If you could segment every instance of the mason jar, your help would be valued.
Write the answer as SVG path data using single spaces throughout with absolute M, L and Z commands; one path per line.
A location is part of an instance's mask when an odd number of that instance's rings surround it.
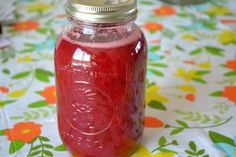
M 68 0 L 66 6 L 66 11 L 70 24 L 62 32 L 58 39 L 55 50 L 55 61 L 56 83 L 58 123 L 59 133 L 64 144 L 74 157 L 127 157 L 134 153 L 141 139 L 143 131 L 144 112 L 145 76 L 146 72 L 147 46 L 144 35 L 140 29 L 135 23 L 137 12 L 137 7 L 136 0 L 116 1 L 94 0 Z

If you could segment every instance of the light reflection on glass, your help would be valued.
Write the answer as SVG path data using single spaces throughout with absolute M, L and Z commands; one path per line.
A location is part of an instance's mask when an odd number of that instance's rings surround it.
M 73 58 L 72 65 L 77 66 L 81 66 L 90 67 L 91 56 L 79 48 L 78 47 L 73 56 Z

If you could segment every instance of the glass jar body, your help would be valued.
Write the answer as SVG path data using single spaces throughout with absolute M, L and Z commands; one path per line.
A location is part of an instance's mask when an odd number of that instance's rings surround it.
M 86 24 L 72 20 L 72 25 L 67 27 L 62 33 L 59 38 L 55 50 L 55 60 L 56 82 L 58 113 L 58 125 L 61 138 L 68 149 L 75 157 L 128 157 L 133 153 L 140 142 L 143 131 L 145 82 L 147 50 L 145 38 L 141 30 L 137 27 L 133 21 L 117 24 Z

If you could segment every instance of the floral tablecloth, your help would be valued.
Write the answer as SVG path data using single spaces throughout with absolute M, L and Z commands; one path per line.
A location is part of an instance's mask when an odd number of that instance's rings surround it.
M 236 157 L 236 24 L 236 0 L 212 0 L 205 4 L 190 6 L 172 6 L 157 0 L 139 0 L 139 14 L 137 22 L 145 33 L 149 46 L 146 92 L 146 106 L 145 129 L 142 143 L 137 152 L 131 157 Z M 4 27 L 4 34 L 12 38 L 12 45 L 8 48 L 1 50 L 0 55 L 0 157 L 48 157 L 52 156 L 59 157 L 70 157 L 59 137 L 57 129 L 53 54 L 56 37 L 63 27 L 68 23 L 64 14 L 64 1 L 47 0 L 18 0 L 16 4 L 16 21 L 10 25 Z

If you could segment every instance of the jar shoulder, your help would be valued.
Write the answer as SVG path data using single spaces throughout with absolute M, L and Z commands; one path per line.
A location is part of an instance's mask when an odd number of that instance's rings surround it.
M 139 38 L 144 38 L 143 34 L 140 28 L 134 23 L 131 24 L 123 25 L 121 25 L 112 27 L 108 27 L 88 26 L 83 26 L 85 25 L 77 26 L 69 25 L 65 27 L 65 28 L 62 32 L 59 38 L 66 38 L 74 42 L 94 43 L 99 43 L 116 42 L 122 39 L 130 39 L 130 37 L 138 39 Z

